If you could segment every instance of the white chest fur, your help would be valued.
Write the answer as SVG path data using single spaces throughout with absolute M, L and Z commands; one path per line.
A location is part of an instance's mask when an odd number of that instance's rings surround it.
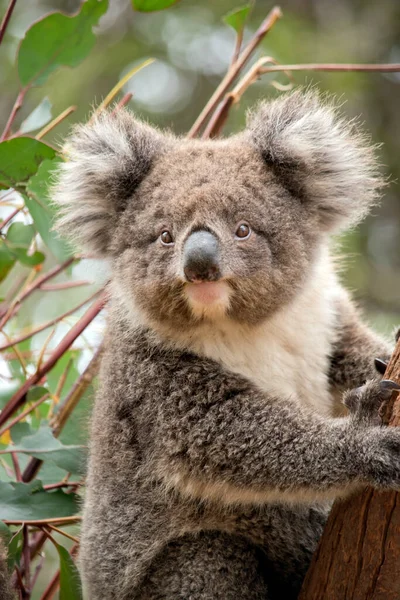
M 201 355 L 214 359 L 231 371 L 242 375 L 268 394 L 307 404 L 326 416 L 332 412 L 333 400 L 329 392 L 328 380 L 329 354 L 333 336 L 334 299 L 341 293 L 328 259 L 319 262 L 305 288 L 293 302 L 281 310 L 271 319 L 257 328 L 252 328 L 225 323 L 216 324 L 199 332 L 191 341 L 190 346 L 192 350 Z

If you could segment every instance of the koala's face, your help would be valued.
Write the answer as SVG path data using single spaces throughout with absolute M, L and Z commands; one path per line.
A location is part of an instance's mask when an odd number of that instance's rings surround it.
M 62 213 L 59 228 L 91 252 L 112 259 L 112 276 L 125 303 L 139 308 L 150 322 L 179 328 L 192 327 L 197 323 L 226 319 L 256 324 L 290 301 L 299 291 L 313 266 L 319 248 L 329 233 L 353 222 L 363 215 L 374 200 L 381 183 L 370 146 L 346 124 L 337 118 L 333 107 L 322 104 L 316 94 L 298 92 L 260 106 L 244 133 L 224 141 L 190 141 L 163 134 L 137 121 L 126 111 L 103 115 L 92 123 L 78 128 L 66 147 L 70 160 L 63 165 L 54 194 Z
M 242 140 L 228 142 L 199 143 L 181 142 L 157 159 L 129 202 L 112 237 L 111 249 L 115 258 L 115 275 L 124 291 L 152 320 L 180 327 L 198 321 L 226 318 L 253 323 L 259 322 L 292 298 L 307 274 L 319 234 L 316 225 L 303 205 L 284 188 L 256 151 Z

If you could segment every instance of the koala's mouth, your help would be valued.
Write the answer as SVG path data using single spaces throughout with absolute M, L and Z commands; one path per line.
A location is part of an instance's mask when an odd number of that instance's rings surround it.
M 187 301 L 194 315 L 199 316 L 205 316 L 205 313 L 211 312 L 216 315 L 226 314 L 230 303 L 231 288 L 226 281 L 219 281 L 215 282 L 203 282 L 189 283 L 185 284 L 184 292 Z

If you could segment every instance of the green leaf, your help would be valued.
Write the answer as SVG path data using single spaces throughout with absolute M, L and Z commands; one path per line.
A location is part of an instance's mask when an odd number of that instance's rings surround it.
M 224 22 L 235 30 L 238 34 L 242 33 L 250 12 L 252 8 L 252 4 L 246 4 L 227 13 L 223 18 Z
M 60 600 L 83 600 L 82 589 L 82 585 L 79 572 L 74 561 L 66 548 L 58 544 L 56 546 L 60 560 Z
M 36 173 L 41 162 L 45 159 L 52 159 L 55 155 L 55 150 L 49 146 L 38 140 L 26 137 L 17 137 L 10 140 L 0 143 L 0 188 L 6 189 L 12 187 L 16 187 L 19 183 L 27 180 Z
M 44 396 L 45 395 L 49 393 L 48 389 L 42 386 L 35 386 L 31 388 L 30 389 L 27 394 L 27 402 L 34 402 L 38 400 Z
M 37 230 L 45 243 L 57 259 L 62 262 L 72 255 L 72 251 L 65 241 L 63 241 L 53 229 L 53 226 L 56 213 L 56 208 L 49 196 L 49 185 L 52 174 L 56 169 L 61 160 L 57 157 L 52 160 L 46 160 L 42 162 L 37 172 L 29 181 L 27 185 L 27 196 L 25 196 L 25 202 L 33 220 Z
M 32 434 L 32 430 L 30 426 L 27 422 L 17 422 L 10 430 L 11 438 L 14 444 L 18 445 L 22 438 Z
M 23 534 L 22 527 L 16 532 L 11 534 L 10 539 L 8 543 L 8 554 L 7 561 L 9 572 L 13 569 L 15 564 L 19 564 L 22 553 L 23 547 Z
M 87 0 L 82 6 L 80 12 L 71 17 L 58 12 L 50 14 L 37 22 L 28 30 L 20 45 L 18 56 L 18 71 L 21 84 L 25 87 L 29 85 L 33 86 L 42 85 L 51 73 L 61 66 L 75 67 L 88 55 L 94 45 L 96 38 L 91 29 L 98 23 L 101 16 L 106 12 L 108 5 L 108 0 Z
M 67 494 L 60 490 L 45 491 L 40 480 L 36 480 L 27 484 L 23 483 L 7 483 L 0 480 L 0 519 L 14 521 L 47 519 L 52 518 L 59 518 L 76 515 L 80 507 L 75 493 Z
M 51 110 L 52 104 L 46 96 L 40 103 L 22 123 L 20 127 L 20 133 L 28 133 L 34 131 L 43 127 L 51 120 L 52 116 Z
M 3 239 L 0 238 L 0 282 L 4 280 L 14 265 L 16 261 L 16 257 L 10 252 Z
M 45 260 L 45 256 L 42 252 L 36 251 L 32 254 L 28 255 L 26 250 L 19 248 L 11 250 L 18 260 L 18 261 L 25 265 L 30 266 L 35 266 L 41 263 Z
M 138 11 L 143 12 L 151 12 L 165 9 L 173 5 L 180 0 L 131 0 L 133 8 Z
M 41 263 L 46 259 L 43 253 L 36 251 L 32 254 L 28 254 L 28 250 L 35 235 L 35 228 L 31 225 L 25 225 L 22 223 L 18 222 L 11 225 L 7 232 L 6 240 L 6 244 L 10 254 L 23 264 L 29 266 L 34 266 Z
M 6 238 L 8 243 L 8 247 L 12 249 L 13 247 L 22 248 L 28 249 L 32 241 L 35 234 L 35 228 L 31 225 L 25 225 L 19 222 L 11 224 L 7 232 Z
M 58 439 L 54 437 L 49 426 L 43 423 L 36 432 L 21 439 L 18 445 L 11 445 L 0 451 L 0 454 L 11 452 L 19 452 L 39 459 L 44 461 L 51 460 L 55 465 L 64 470 L 71 473 L 84 473 L 85 469 L 86 455 L 86 447 L 79 445 L 64 445 Z

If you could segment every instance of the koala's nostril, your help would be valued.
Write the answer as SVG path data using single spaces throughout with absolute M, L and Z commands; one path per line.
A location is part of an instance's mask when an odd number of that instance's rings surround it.
M 203 281 L 217 281 L 220 277 L 219 251 L 217 238 L 209 232 L 204 230 L 200 230 L 193 233 L 189 236 L 184 246 L 183 253 L 183 268 L 186 279 L 190 282 Z

